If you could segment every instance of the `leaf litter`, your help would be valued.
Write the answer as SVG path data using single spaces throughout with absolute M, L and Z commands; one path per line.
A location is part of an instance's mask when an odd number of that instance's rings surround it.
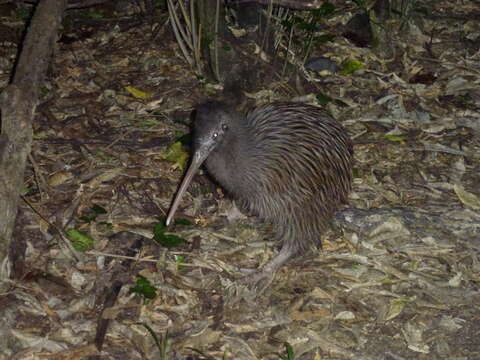
M 354 186 L 349 208 L 336 215 L 334 228 L 323 236 L 324 250 L 310 252 L 282 268 L 269 288 L 261 296 L 231 302 L 230 295 L 243 268 L 256 268 L 272 257 L 275 247 L 269 236 L 271 229 L 253 218 L 226 220 L 229 211 L 220 211 L 227 198 L 203 175 L 197 177 L 178 215 L 188 221 L 169 230 L 187 241 L 171 249 L 152 241 L 155 225 L 166 213 L 180 180 L 185 160 L 182 150 L 171 147 L 180 136 L 189 133 L 190 111 L 209 94 L 221 97 L 220 86 L 204 85 L 178 55 L 177 45 L 164 26 L 162 36 L 150 39 L 147 24 L 120 29 L 104 26 L 83 40 L 61 45 L 54 59 L 55 75 L 47 81 L 45 100 L 38 108 L 30 167 L 26 171 L 25 198 L 31 206 L 21 205 L 14 238 L 26 248 L 23 277 L 12 282 L 11 292 L 2 295 L 2 342 L 0 358 L 86 358 L 97 353 L 92 344 L 101 317 L 110 320 L 102 347 L 102 359 L 156 359 L 163 350 L 173 359 L 199 358 L 224 359 L 278 359 L 286 348 L 298 359 L 480 359 L 480 214 L 479 210 L 480 156 L 480 52 L 466 39 L 479 40 L 479 22 L 447 16 L 437 19 L 426 18 L 410 44 L 399 40 L 405 51 L 393 66 L 380 61 L 371 50 L 342 41 L 328 43 L 322 50 L 346 62 L 352 59 L 363 65 L 350 75 L 308 73 L 304 89 L 313 89 L 341 102 L 327 101 L 326 108 L 345 125 L 355 141 L 356 162 Z M 286 100 L 298 95 L 293 85 L 279 78 L 248 94 L 259 101 Z M 74 230 L 92 249 L 76 260 L 62 244 L 49 224 Z M 470 13 L 475 2 L 428 4 L 446 14 Z M 109 289 L 118 281 L 122 284 L 114 304 L 100 312 Z M 433 34 L 435 59 L 426 53 L 422 42 Z M 81 221 L 96 207 L 103 209 L 90 222 Z M 1 63 L 4 74 L 12 70 L 12 60 Z M 343 20 L 335 17 L 330 20 L 331 27 Z M 458 41 L 459 31 L 464 31 L 466 41 Z M 0 87 L 5 87 L 8 79 L 2 76 Z M 134 245 L 140 238 L 142 245 L 138 251 Z

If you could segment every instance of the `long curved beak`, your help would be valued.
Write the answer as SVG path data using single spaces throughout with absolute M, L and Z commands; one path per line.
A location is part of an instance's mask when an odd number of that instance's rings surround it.
M 191 163 L 187 171 L 181 184 L 174 200 L 171 207 L 166 220 L 166 225 L 169 226 L 179 205 L 183 195 L 188 187 L 193 177 L 210 153 L 210 149 L 200 149 L 194 153 Z

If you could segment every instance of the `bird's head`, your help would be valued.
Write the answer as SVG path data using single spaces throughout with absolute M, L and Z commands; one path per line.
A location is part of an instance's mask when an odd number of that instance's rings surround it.
M 229 131 L 234 119 L 225 104 L 218 102 L 208 102 L 199 106 L 196 110 L 194 127 L 193 154 L 190 165 L 185 175 L 169 212 L 166 222 L 167 227 L 171 221 L 184 193 L 188 187 L 193 177 L 199 168 L 209 155 L 213 151 L 222 145 Z

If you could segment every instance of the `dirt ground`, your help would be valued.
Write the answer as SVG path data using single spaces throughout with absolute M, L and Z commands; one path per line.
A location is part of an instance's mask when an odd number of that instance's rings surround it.
M 480 360 L 480 22 L 480 4 L 473 0 L 458 2 L 416 2 L 428 11 L 419 26 L 412 20 L 408 28 L 409 37 L 398 39 L 396 56 L 389 61 L 380 59 L 370 47 L 358 47 L 335 31 L 353 14 L 343 11 L 325 21 L 324 28 L 336 34 L 334 40 L 312 49 L 311 55 L 332 58 L 340 67 L 352 58 L 363 64 L 363 68 L 350 74 L 309 72 L 299 67 L 282 74 L 284 62 L 281 49 L 274 78 L 247 93 L 242 105 L 287 100 L 317 103 L 320 93 L 333 100 L 322 106 L 346 127 L 355 144 L 354 186 L 349 206 L 338 213 L 331 231 L 322 235 L 323 250 L 312 250 L 282 267 L 269 287 L 259 295 L 239 283 L 242 268 L 256 269 L 271 259 L 279 248 L 271 240 L 272 227 L 252 217 L 235 218 L 230 199 L 203 173 L 196 176 L 176 215 L 190 221 L 167 230 L 186 241 L 170 249 L 152 240 L 164 218 L 184 172 L 188 146 L 179 151 L 173 144 L 190 132 L 191 113 L 205 98 L 223 100 L 222 87 L 201 77 L 185 61 L 167 22 L 168 14 L 159 10 L 152 25 L 137 13 L 70 15 L 73 23 L 59 40 L 34 123 L 34 139 L 15 234 L 15 249 L 25 249 L 25 257 L 18 260 L 23 273 L 6 294 L 0 294 L 0 359 L 291 359 L 312 360 L 340 359 L 391 360 L 418 359 Z M 0 91 L 7 85 L 12 70 L 23 24 L 13 13 L 1 13 L 2 27 L 18 31 L 0 31 Z M 92 248 L 73 256 L 60 233 L 69 230 L 93 240 Z M 256 46 L 245 46 L 254 58 Z M 268 56 L 262 66 L 270 67 Z M 101 354 L 94 346 L 102 343 Z

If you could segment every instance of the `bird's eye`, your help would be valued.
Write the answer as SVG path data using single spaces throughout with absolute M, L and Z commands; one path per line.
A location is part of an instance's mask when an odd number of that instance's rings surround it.
M 228 130 L 228 125 L 226 124 L 222 124 L 222 130 L 224 131 Z
M 214 132 L 212 136 L 213 139 L 216 139 L 218 137 L 218 133 L 216 132 Z

